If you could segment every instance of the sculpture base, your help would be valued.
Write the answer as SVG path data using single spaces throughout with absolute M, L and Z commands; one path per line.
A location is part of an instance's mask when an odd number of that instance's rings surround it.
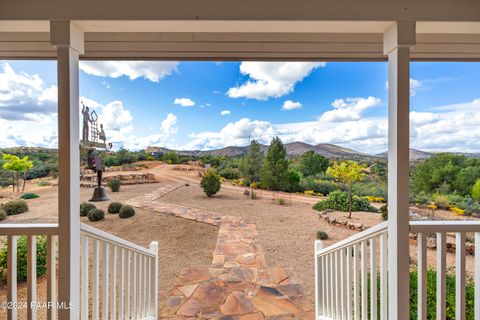
M 102 187 L 96 187 L 94 190 L 94 192 L 92 198 L 88 201 L 93 202 L 106 201 L 110 200 L 104 188 Z

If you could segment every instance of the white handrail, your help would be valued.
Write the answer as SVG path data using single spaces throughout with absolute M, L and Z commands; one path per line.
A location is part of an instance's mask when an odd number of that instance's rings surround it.
M 43 235 L 58 235 L 58 224 L 18 224 L 2 223 L 0 226 L 0 236 L 24 236 Z
M 480 231 L 480 221 L 467 221 L 464 220 L 460 221 L 410 221 L 410 232 L 415 233 L 425 233 L 448 232 L 476 232 Z
M 371 238 L 383 233 L 387 231 L 388 227 L 388 223 L 385 221 L 370 228 L 364 231 L 358 233 L 338 242 L 318 251 L 317 254 L 319 256 L 327 254 L 353 245 L 354 244 L 360 243 Z

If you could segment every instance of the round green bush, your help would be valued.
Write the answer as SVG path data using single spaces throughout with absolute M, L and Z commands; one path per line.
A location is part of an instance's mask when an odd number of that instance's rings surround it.
M 108 208 L 108 212 L 112 214 L 114 214 L 119 213 L 121 208 L 122 208 L 122 204 L 118 202 L 113 202 L 109 204 Z
M 320 231 L 317 231 L 317 239 L 320 240 L 327 240 L 328 238 L 328 234 L 326 232 L 322 231 L 318 230 Z
M 96 206 L 93 204 L 88 202 L 84 202 L 80 204 L 80 216 L 87 216 L 90 210 L 95 209 L 96 209 Z
M 37 198 L 41 197 L 37 194 L 33 193 L 25 193 L 21 195 L 20 198 L 25 199 L 31 199 Z
M 123 206 L 122 206 L 119 212 L 119 217 L 122 218 L 129 218 L 135 215 L 135 210 L 130 206 L 125 205 Z
M 286 203 L 285 199 L 283 198 L 278 198 L 277 200 L 277 204 L 280 205 L 285 205 Z
M 217 193 L 220 189 L 221 185 L 221 181 L 220 176 L 215 172 L 216 171 L 211 169 L 207 171 L 207 172 L 202 178 L 200 185 L 208 197 L 210 197 Z
M 2 208 L 8 216 L 20 214 L 28 211 L 29 210 L 28 206 L 26 202 L 22 200 L 12 200 L 2 205 L 1 209 Z
M 320 201 L 315 204 L 312 208 L 318 211 L 324 211 L 328 209 L 345 212 L 349 212 L 349 197 L 348 193 L 338 190 L 337 191 L 331 192 L 326 200 Z M 370 204 L 366 198 L 353 195 L 352 200 L 352 211 L 357 211 L 378 212 L 378 210 Z
M 87 216 L 89 220 L 93 222 L 95 221 L 99 221 L 104 219 L 105 218 L 105 214 L 103 210 L 99 209 L 93 209 L 89 211 Z
M 6 212 L 2 209 L 0 207 L 0 221 L 2 221 L 6 219 L 7 217 L 7 216 Z
M 121 184 L 121 180 L 119 179 L 113 179 L 108 182 L 108 186 L 112 192 L 119 192 L 120 190 Z

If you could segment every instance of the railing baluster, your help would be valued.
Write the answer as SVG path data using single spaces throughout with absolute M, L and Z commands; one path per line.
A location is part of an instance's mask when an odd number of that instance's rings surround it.
M 366 247 L 367 243 L 368 242 L 364 241 L 361 244 L 361 273 L 362 271 L 361 278 L 361 308 L 362 320 L 367 320 L 368 318 L 368 312 L 367 310 L 368 306 L 367 275 L 367 251 Z
M 37 279 L 36 260 L 37 256 L 36 243 L 36 236 L 30 234 L 27 238 L 27 320 L 37 320 L 37 310 L 34 305 L 37 301 Z
M 147 297 L 148 299 L 147 292 L 147 280 L 148 276 L 147 271 L 147 257 L 145 256 L 143 256 L 143 275 L 144 273 L 143 280 L 144 285 L 143 288 L 143 310 L 142 317 L 146 317 L 147 311 L 146 306 L 147 308 Z
M 131 309 L 132 313 L 131 317 L 134 318 L 137 316 L 137 307 L 136 309 L 137 303 L 137 279 L 138 281 L 137 272 L 137 255 L 134 251 L 133 255 L 132 266 L 132 286 L 133 284 L 132 292 Z
M 92 239 L 93 250 L 92 255 L 92 284 L 91 282 L 92 288 L 92 320 L 99 320 L 99 297 L 100 299 L 99 290 L 99 282 L 100 256 L 100 252 L 99 241 L 95 239 Z
M 126 309 L 125 314 L 127 319 L 130 319 L 131 315 L 131 267 L 132 255 L 131 251 L 127 251 L 126 270 L 127 277 L 126 282 Z
M 381 320 L 388 320 L 388 239 L 387 232 L 385 232 L 380 235 L 380 316 Z
M 323 305 L 320 300 L 323 299 L 323 294 L 321 292 L 323 285 L 322 281 L 323 267 L 321 262 L 322 258 L 317 255 L 317 252 L 322 248 L 322 244 L 320 240 L 316 240 L 314 243 L 314 253 L 315 275 L 315 301 L 316 319 L 318 319 L 318 316 L 323 314 Z
M 336 317 L 335 292 L 335 268 L 334 253 L 332 253 L 328 256 L 330 256 L 330 291 L 331 299 L 330 297 L 331 307 L 331 315 L 334 319 Z
M 56 309 L 55 304 L 57 299 L 57 295 L 56 293 L 57 289 L 56 268 L 56 242 L 57 236 L 48 235 L 47 238 L 47 302 L 51 303 L 53 306 L 47 309 L 47 320 L 52 320 L 56 319 Z
M 158 318 L 158 242 L 155 241 L 150 244 L 150 249 L 154 255 L 152 259 L 152 267 L 151 272 L 152 284 L 151 301 L 152 301 L 150 313 L 151 318 L 156 319 Z
M 108 319 L 116 320 L 116 289 L 117 271 L 116 273 L 117 261 L 117 246 L 113 245 L 110 251 L 111 257 L 111 262 L 110 273 L 111 271 L 110 280 L 110 287 L 111 291 L 110 304 L 110 318 Z
M 427 259 L 427 249 L 426 245 L 427 241 L 426 237 L 427 233 L 418 233 L 417 237 L 418 245 L 418 320 L 427 320 Z
M 474 255 L 475 263 L 475 271 L 474 280 L 475 284 L 474 293 L 474 320 L 480 320 L 480 232 L 476 232 L 475 235 L 475 257 Z
M 377 294 L 377 254 L 376 237 L 370 238 L 370 320 L 377 320 L 377 305 L 378 301 Z
M 120 256 L 119 261 L 120 259 L 119 268 L 120 281 L 119 286 L 119 297 L 118 312 L 118 316 L 119 320 L 124 320 L 124 309 L 125 289 L 124 291 L 125 285 L 125 250 L 122 248 L 120 248 Z
M 465 320 L 465 291 L 466 277 L 465 273 L 466 269 L 465 250 L 465 232 L 457 232 L 456 235 L 456 302 L 455 306 L 456 320 Z
M 81 251 L 82 249 L 81 258 L 81 314 L 82 320 L 88 320 L 89 304 L 89 288 L 88 284 L 89 278 L 89 273 L 88 275 L 89 269 L 89 240 L 87 236 L 81 236 Z
M 103 259 L 102 286 L 102 320 L 104 319 L 108 319 L 109 313 L 108 314 L 109 300 L 109 244 L 105 242 L 103 245 Z
M 8 288 L 7 295 L 7 301 L 13 305 L 17 305 L 17 246 L 18 236 L 8 236 L 7 253 L 7 284 Z M 8 320 L 17 320 L 17 308 L 7 308 L 7 316 Z
M 339 251 L 340 259 L 340 315 L 339 319 L 345 319 L 346 312 L 345 299 L 346 292 L 345 279 L 345 249 L 343 249 Z
M 352 315 L 352 251 L 352 247 L 350 246 L 346 248 L 346 302 L 346 308 L 347 306 L 346 315 L 346 319 L 351 319 Z
M 437 313 L 436 311 L 437 320 L 442 320 L 446 319 L 446 276 L 445 278 L 446 270 L 446 232 L 438 232 L 437 235 L 437 273 L 436 280 L 437 284 L 436 288 L 437 298 L 436 296 L 437 303 L 436 301 Z
M 353 266 L 354 282 L 354 318 L 355 320 L 359 320 L 360 318 L 360 283 L 359 256 L 359 246 L 358 244 L 354 244 L 353 248 L 354 248 Z
M 143 260 L 141 255 L 138 255 L 137 264 L 138 262 L 137 268 L 138 280 L 138 284 L 137 289 L 138 287 L 137 294 L 137 318 L 141 318 L 142 316 L 142 301 L 143 295 L 142 297 L 143 285 L 143 275 L 142 273 L 143 269 L 142 262 Z
M 341 293 L 340 274 L 341 268 L 340 261 L 339 257 L 340 251 L 338 251 L 334 253 L 335 259 L 335 297 L 336 311 L 336 315 L 337 319 L 341 319 L 341 313 L 340 309 L 341 305 L 340 299 L 341 301 Z

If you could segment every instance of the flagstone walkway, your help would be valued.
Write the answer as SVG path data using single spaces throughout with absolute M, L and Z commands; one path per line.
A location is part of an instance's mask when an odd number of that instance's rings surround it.
M 162 202 L 160 198 L 167 193 L 176 189 L 181 186 L 170 185 L 162 187 L 155 192 L 131 199 L 126 203 L 133 206 L 213 225 L 220 227 L 211 265 L 200 268 L 193 268 L 182 270 L 177 278 L 176 285 L 169 292 L 165 304 L 160 312 L 160 318 L 165 319 L 213 319 L 236 320 L 257 320 L 270 319 L 274 320 L 293 319 L 314 319 L 313 306 L 304 298 L 302 286 L 294 283 L 288 270 L 280 267 L 268 267 L 258 238 L 256 223 L 250 219 L 226 216 L 219 213 Z

